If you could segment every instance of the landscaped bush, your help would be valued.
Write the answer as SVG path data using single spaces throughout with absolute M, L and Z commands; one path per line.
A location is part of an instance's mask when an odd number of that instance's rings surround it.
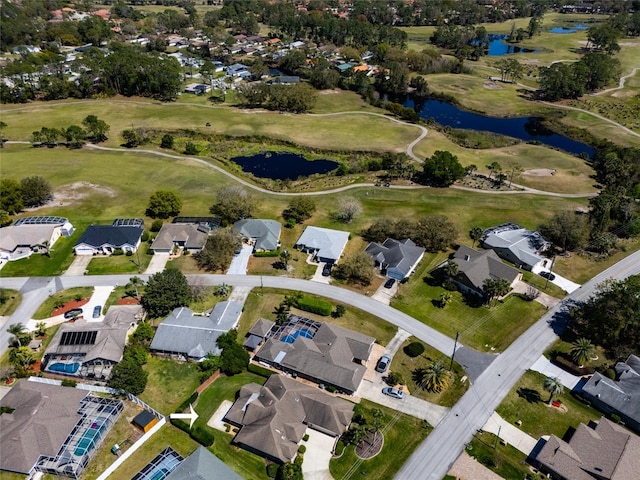
M 198 392 L 196 391 L 192 393 L 190 397 L 181 404 L 180 405 L 176 410 L 178 412 L 182 412 L 188 408 L 190 404 L 191 405 L 195 404 L 196 401 L 198 397 Z
M 336 444 L 334 455 L 335 456 L 337 457 L 342 455 L 345 447 L 345 445 L 341 437 Z
M 580 368 L 573 363 L 562 356 L 558 355 L 553 361 L 557 365 L 570 373 L 577 376 L 590 375 L 596 371 L 590 367 L 586 367 Z
M 304 454 L 306 451 L 306 446 L 304 445 L 300 445 L 298 448 L 298 453 L 300 454 Z
M 608 378 L 612 380 L 615 380 L 616 378 L 616 373 L 614 369 L 610 368 L 604 372 L 604 375 Z
M 112 253 L 113 256 L 120 256 L 124 254 L 124 251 L 122 249 L 118 248 L 119 249 L 115 249 Z
M 268 465 L 267 464 L 266 470 L 267 476 L 270 478 L 275 478 L 277 474 L 279 466 L 278 464 L 273 463 Z
M 75 388 L 77 384 L 77 382 L 73 380 L 69 379 L 63 379 L 61 385 L 65 387 L 71 387 Z
M 329 302 L 318 298 L 303 296 L 296 300 L 295 306 L 300 309 L 309 312 L 318 314 L 323 316 L 327 316 L 331 315 L 332 309 L 332 304 Z
M 271 251 L 265 251 L 255 252 L 253 253 L 254 257 L 277 257 L 281 254 L 279 249 Z
M 326 387 L 326 391 L 330 393 L 335 393 L 337 390 L 335 386 L 331 385 L 330 385 Z
M 255 374 L 259 375 L 263 377 L 268 378 L 276 372 L 273 372 L 273 371 L 255 364 L 254 363 L 250 363 L 247 368 L 248 371 Z
M 412 358 L 414 358 L 420 356 L 425 350 L 425 348 L 423 344 L 419 342 L 412 342 L 403 349 L 404 353 L 408 356 Z
M 303 437 L 303 441 L 305 441 L 305 442 L 309 440 L 309 435 L 307 434 L 306 433 Z
M 159 232 L 163 225 L 163 221 L 159 219 L 155 220 L 154 220 L 150 228 L 151 232 Z
M 192 438 L 196 441 L 202 445 L 206 447 L 212 446 L 215 440 L 214 434 L 210 431 L 208 427 L 194 427 L 190 433 L 191 438 Z

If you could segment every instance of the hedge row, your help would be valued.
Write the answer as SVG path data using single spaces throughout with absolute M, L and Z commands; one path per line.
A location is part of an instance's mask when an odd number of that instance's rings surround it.
M 170 419 L 171 423 L 178 428 L 186 433 L 190 435 L 191 438 L 202 445 L 206 447 L 213 445 L 215 438 L 213 433 L 206 427 L 195 427 L 191 429 L 189 428 L 189 424 L 181 420 L 175 419 Z
M 301 296 L 296 302 L 296 307 L 302 310 L 309 312 L 318 314 L 324 316 L 329 316 L 333 310 L 333 306 L 330 302 L 317 298 L 305 296 Z
M 176 410 L 178 412 L 182 412 L 188 408 L 190 404 L 191 405 L 195 404 L 196 401 L 198 397 L 198 392 L 194 391 L 190 397 L 181 404 L 180 405 Z
M 253 255 L 255 257 L 279 257 L 280 253 L 279 249 L 271 251 L 264 251 L 254 252 Z
M 276 372 L 273 372 L 273 371 L 255 364 L 253 363 L 249 363 L 247 370 L 252 373 L 259 375 L 263 377 L 268 378 Z

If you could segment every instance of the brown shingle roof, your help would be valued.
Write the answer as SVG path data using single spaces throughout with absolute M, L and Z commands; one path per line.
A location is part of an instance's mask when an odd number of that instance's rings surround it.
M 518 270 L 502 262 L 496 253 L 492 250 L 487 250 L 480 252 L 463 245 L 462 244 L 455 253 L 453 258 L 458 265 L 459 275 L 465 277 L 469 286 L 474 288 L 481 292 L 484 280 L 489 279 L 505 279 L 511 283 L 517 278 L 520 273 Z

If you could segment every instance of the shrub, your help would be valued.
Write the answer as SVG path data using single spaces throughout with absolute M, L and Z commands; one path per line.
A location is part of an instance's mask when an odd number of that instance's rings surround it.
M 305 442 L 309 440 L 309 435 L 307 434 L 306 433 L 303 437 L 303 441 L 305 441 Z
M 615 413 L 611 415 L 611 420 L 616 423 L 619 424 L 621 421 L 621 417 Z
M 159 232 L 163 225 L 163 221 L 159 219 L 155 220 L 154 220 L 150 228 L 151 232 Z
M 199 152 L 198 147 L 192 142 L 187 142 L 185 146 L 185 150 L 184 153 L 188 155 L 197 155 Z
M 182 412 L 188 408 L 190 404 L 191 405 L 195 404 L 195 403 L 198 398 L 198 392 L 194 391 L 188 399 L 183 402 L 177 407 L 176 411 L 178 412 Z
M 271 251 L 265 251 L 255 252 L 253 253 L 254 257 L 264 258 L 265 257 L 277 257 L 281 254 L 279 249 Z
M 81 301 L 83 298 L 81 294 L 76 294 L 74 297 L 75 301 Z M 63 303 L 61 306 L 64 305 Z
M 141 236 L 141 240 L 142 242 L 146 242 L 149 240 L 150 236 L 149 232 L 146 230 L 144 230 Z
M 115 249 L 112 253 L 113 256 L 120 256 L 124 254 L 124 251 L 122 249 L 118 248 L 119 249 Z
M 614 369 L 610 368 L 608 368 L 604 373 L 604 375 L 608 378 L 612 380 L 615 380 L 616 378 L 616 373 Z
M 341 456 L 344 450 L 345 446 L 344 442 L 343 441 L 341 437 L 336 444 L 335 450 L 334 451 L 334 455 L 337 456 Z
M 326 392 L 327 391 L 330 393 L 335 393 L 337 391 L 336 387 L 332 385 L 328 385 L 326 388 Z
M 129 257 L 133 255 L 133 251 L 129 250 L 126 252 L 126 256 L 130 256 Z
M 304 445 L 300 445 L 298 448 L 298 453 L 300 454 L 304 454 L 306 451 L 306 446 Z
M 255 364 L 254 363 L 250 363 L 247 368 L 248 371 L 255 374 L 268 378 L 276 372 L 274 372 L 268 369 Z
M 272 464 L 267 465 L 266 470 L 267 476 L 270 478 L 274 478 L 276 477 L 279 465 L 274 463 L 270 463 Z
M 194 427 L 190 433 L 191 438 L 192 438 L 196 441 L 202 445 L 206 447 L 213 445 L 215 438 L 214 434 L 210 431 L 208 427 Z
M 300 309 L 309 312 L 318 314 L 323 316 L 327 316 L 331 315 L 332 311 L 332 304 L 329 302 L 322 299 L 311 297 L 306 296 L 302 296 L 296 300 L 295 306 Z
M 64 387 L 71 387 L 75 388 L 77 386 L 77 382 L 73 380 L 69 379 L 63 379 L 61 385 Z
M 403 349 L 404 353 L 408 356 L 412 358 L 418 357 L 419 356 L 424 353 L 425 349 L 424 345 L 422 343 L 418 342 L 412 342 Z

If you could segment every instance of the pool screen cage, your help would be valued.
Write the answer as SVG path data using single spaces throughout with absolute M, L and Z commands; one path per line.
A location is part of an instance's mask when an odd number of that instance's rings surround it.
M 308 331 L 312 336 L 306 338 L 313 338 L 322 324 L 319 322 L 303 317 L 297 315 L 291 314 L 285 323 L 281 325 L 274 324 L 267 335 L 267 339 L 272 338 L 283 341 L 284 338 L 288 336 L 293 336 L 296 331 Z
M 162 480 L 168 476 L 168 475 L 185 459 L 170 447 L 167 447 L 132 478 L 132 480 Z
M 88 394 L 80 403 L 78 411 L 81 417 L 76 424 L 55 456 L 49 456 L 41 455 L 30 472 L 40 472 L 69 477 L 78 479 L 84 470 L 113 425 L 122 413 L 124 406 L 122 401 L 108 398 L 99 397 Z

